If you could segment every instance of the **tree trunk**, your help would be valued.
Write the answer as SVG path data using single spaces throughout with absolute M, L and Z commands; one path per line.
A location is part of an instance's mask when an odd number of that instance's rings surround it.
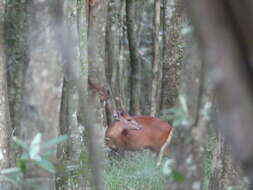
M 64 78 L 63 83 L 61 101 L 60 115 L 59 128 L 59 134 L 62 135 L 67 135 L 71 138 L 70 124 L 71 126 L 71 115 L 70 110 L 71 112 L 70 106 L 71 96 L 70 91 L 71 93 L 71 88 L 69 82 L 69 81 Z M 65 161 L 71 160 L 71 143 L 71 139 L 67 139 L 69 140 L 63 144 L 57 146 L 57 160 L 60 160 L 62 164 Z M 59 190 L 63 190 L 68 189 L 68 184 L 69 182 L 67 177 L 67 173 L 63 173 L 61 170 L 62 173 L 57 173 L 58 177 L 56 177 L 56 189 Z M 74 92 L 72 89 L 72 93 Z
M 139 53 L 138 48 L 136 31 L 135 22 L 135 5 L 136 1 L 134 0 L 126 0 L 126 11 L 127 27 L 127 31 L 129 47 L 130 59 L 131 71 L 130 86 L 130 114 L 132 115 L 136 115 L 140 114 L 140 102 L 141 78 L 141 71 Z
M 234 160 L 232 157 L 231 152 L 231 146 L 227 143 L 225 142 L 224 137 L 222 137 L 219 133 L 218 138 L 218 140 L 215 151 L 214 150 L 213 161 L 212 172 L 211 172 L 209 184 L 209 190 L 226 190 L 229 188 L 241 189 L 245 190 L 248 189 L 248 185 L 243 181 L 241 168 L 239 166 L 239 162 Z
M 118 65 L 120 57 L 119 58 L 120 48 L 119 49 L 120 41 L 121 24 L 120 19 L 120 10 L 122 2 L 120 1 L 114 0 L 110 0 L 108 4 L 108 11 L 106 29 L 106 50 L 107 48 L 106 55 L 107 59 L 106 70 L 107 80 L 111 87 L 114 94 L 116 94 L 117 88 L 117 83 Z
M 59 132 L 62 136 L 67 134 L 70 137 L 66 143 L 58 146 L 57 153 L 58 160 L 59 160 L 63 163 L 75 163 L 81 165 L 82 160 L 80 160 L 81 155 L 87 152 L 82 132 L 84 131 L 84 127 L 78 124 L 76 115 L 75 113 L 79 110 L 78 93 L 76 89 L 76 83 L 73 74 L 77 72 L 77 68 L 73 69 L 70 65 L 75 65 L 72 67 L 80 67 L 81 64 L 83 69 L 82 78 L 85 80 L 82 80 L 83 84 L 82 88 L 87 91 L 87 79 L 88 75 L 87 66 L 87 21 L 85 15 L 86 8 L 85 5 L 85 1 L 79 0 L 75 1 L 65 1 L 62 7 L 62 2 L 58 1 L 58 5 L 59 9 L 56 18 L 58 17 L 61 23 L 62 29 L 56 28 L 56 32 L 58 37 L 58 45 L 61 51 L 64 64 L 64 77 L 62 90 L 60 114 L 60 125 Z M 68 175 L 68 173 L 60 171 L 57 175 L 59 180 L 56 181 L 56 188 L 59 190 L 69 189 L 70 185 L 83 189 L 87 188 L 88 179 L 83 180 L 83 176 L 76 176 Z M 87 99 L 87 93 L 82 94 Z M 73 15 L 73 12 L 78 13 Z M 74 181 L 80 181 L 75 183 Z
M 159 105 L 158 99 L 159 100 L 158 96 L 160 96 L 159 92 L 158 94 L 158 89 L 161 89 L 162 74 L 160 56 L 160 18 L 161 14 L 160 7 L 160 0 L 155 0 L 154 7 L 154 21 L 153 44 L 153 59 L 152 66 L 153 66 L 152 70 L 153 74 L 152 79 L 151 98 L 151 107 L 150 115 L 152 116 L 156 116 L 159 109 L 158 105 Z
M 96 114 L 97 122 L 100 126 L 105 127 L 112 121 L 112 113 L 115 107 L 113 98 L 111 94 L 111 89 L 107 82 L 106 77 L 106 73 L 105 66 L 106 60 L 105 47 L 106 47 L 105 43 L 107 11 L 108 7 L 108 0 L 97 2 L 96 6 L 90 6 L 89 11 L 88 34 L 88 44 L 89 76 L 89 82 L 90 86 L 89 96 L 95 96 L 95 102 L 94 106 L 96 110 Z M 103 135 L 102 134 L 101 140 Z
M 1 159 L 0 160 L 0 169 L 6 168 L 10 166 L 10 159 L 9 155 L 10 151 L 9 146 L 9 137 L 11 130 L 9 108 L 7 84 L 5 55 L 4 48 L 4 16 L 3 18 L 4 12 L 5 14 L 4 7 L 4 3 L 0 1 L 0 12 L 3 13 L 3 14 L 0 19 L 0 114 L 0 155 Z
M 29 144 L 34 137 L 39 132 L 43 134 L 43 140 L 46 141 L 58 135 L 59 127 L 61 94 L 63 78 L 62 72 L 62 66 L 60 65 L 61 59 L 59 55 L 58 47 L 55 38 L 55 29 L 61 29 L 59 23 L 57 23 L 53 14 L 56 10 L 57 3 L 51 4 L 47 1 L 43 2 L 31 1 L 27 14 L 29 15 L 29 50 L 30 60 L 25 77 L 24 92 L 24 100 L 20 112 L 22 113 L 21 118 L 21 123 L 18 136 Z M 46 177 L 41 180 L 42 185 L 51 189 L 54 189 L 54 179 L 52 178 L 52 174 L 46 173 Z M 29 175 L 35 177 L 39 177 L 41 170 L 32 170 Z
M 175 131 L 172 142 L 173 144 L 171 148 L 173 151 L 174 156 L 176 160 L 177 169 L 184 174 L 187 179 L 184 183 L 180 184 L 173 183 L 172 189 L 184 189 L 182 190 L 192 189 L 192 190 L 200 188 L 201 186 L 203 174 L 202 162 L 204 157 L 202 151 L 200 151 L 204 149 L 204 145 L 202 137 L 206 135 L 204 128 L 205 129 L 209 123 L 204 121 L 204 116 L 203 121 L 201 120 L 193 125 L 190 121 L 185 127 L 181 126 L 178 126 Z M 196 116 L 201 115 L 201 109 L 198 109 L 197 103 L 199 99 L 204 98 L 199 96 L 200 84 L 195 82 L 201 80 L 201 72 L 206 72 L 201 69 L 203 63 L 200 60 L 197 47 L 193 37 L 193 33 L 189 33 L 185 36 L 186 40 L 186 44 L 183 64 L 180 91 L 180 95 L 183 96 L 186 100 L 189 112 L 185 115 L 191 120 L 195 120 Z
M 5 25 L 4 30 L 6 62 L 6 66 L 8 89 L 8 95 L 10 107 L 10 112 L 11 124 L 13 129 L 15 133 L 19 131 L 20 125 L 21 112 L 20 111 L 24 96 L 23 95 L 23 91 L 25 76 L 29 61 L 28 50 L 28 39 L 27 41 L 28 33 L 28 9 L 29 1 L 19 1 L 6 1 L 5 10 Z
M 6 69 L 5 54 L 4 49 L 4 12 L 5 14 L 4 8 L 4 4 L 2 0 L 0 3 L 0 11 L 3 15 L 1 15 L 0 22 L 0 170 L 10 167 L 12 158 L 11 160 L 10 145 L 11 126 L 10 119 L 9 106 L 8 97 Z M 6 190 L 10 190 L 11 189 L 10 185 L 3 182 L 0 182 L 0 189 Z
M 231 144 L 237 156 L 242 162 L 251 180 L 251 185 L 250 189 L 253 189 L 253 167 L 252 160 L 253 150 L 251 146 L 253 140 L 251 136 L 252 132 L 252 112 L 253 114 L 252 95 L 253 92 L 252 87 L 252 46 L 250 42 L 252 41 L 252 35 L 248 35 L 253 31 L 252 16 L 253 5 L 251 1 L 244 1 L 242 5 L 237 1 L 233 1 L 203 0 L 195 0 L 188 4 L 189 10 L 198 35 L 203 56 L 206 62 L 215 66 L 212 72 L 212 76 L 215 83 L 215 90 L 219 107 L 219 111 L 217 115 L 220 130 L 221 130 Z
M 83 126 L 79 126 L 82 128 L 84 126 L 87 133 L 85 141 L 87 141 L 90 161 L 92 164 L 93 179 L 92 177 L 94 187 L 99 190 L 103 189 L 101 164 L 102 156 L 99 146 L 102 143 L 96 140 L 102 137 L 98 135 L 98 130 L 102 128 L 96 124 L 96 117 L 93 106 L 95 103 L 93 97 L 90 97 L 88 102 L 87 94 L 84 87 L 87 87 L 87 81 L 81 70 L 85 66 L 85 56 L 87 59 L 87 46 L 85 45 L 87 41 L 87 37 L 82 29 L 85 24 L 85 20 L 78 17 L 81 15 L 86 15 L 84 12 L 85 8 L 80 5 L 81 1 L 77 1 L 77 7 L 74 6 L 73 2 L 65 2 L 70 11 L 64 7 L 61 1 L 57 1 L 55 11 L 56 25 L 58 24 L 59 28 L 55 28 L 58 39 L 58 47 L 60 47 L 62 58 L 64 64 L 65 78 L 69 84 L 66 85 L 76 86 L 78 97 L 78 111 L 79 121 Z M 71 154 L 76 154 L 68 158 L 72 160 L 78 159 L 81 168 L 84 160 L 79 160 L 82 152 L 84 154 L 85 148 L 81 146 L 83 141 L 76 126 L 70 125 L 71 136 L 77 135 L 77 139 L 73 139 L 73 147 L 78 150 L 71 150 Z M 62 111 L 66 111 L 67 107 L 69 112 L 73 112 L 71 106 L 66 104 L 74 101 L 73 100 L 72 95 L 66 94 L 69 99 L 65 101 L 65 107 L 62 103 Z M 73 20 L 77 21 L 77 25 L 73 22 L 64 19 L 68 15 L 70 16 L 74 11 L 70 9 L 77 9 L 78 16 Z M 90 188 L 91 185 L 87 186 L 86 180 L 83 180 L 84 176 L 80 176 L 81 183 L 73 185 L 78 188 L 83 189 Z M 66 188 L 63 183 L 59 188 Z M 78 42 L 78 33 L 80 38 L 79 45 Z M 86 169 L 90 168 L 87 164 Z M 63 112 L 62 116 L 66 116 Z M 79 140 L 81 143 L 75 142 Z M 79 52 L 75 50 L 81 50 Z
M 164 34 L 164 38 L 163 53 L 162 52 L 163 58 L 163 69 L 162 90 L 161 94 L 162 97 L 160 103 L 160 107 L 162 110 L 167 109 L 175 105 L 177 101 L 181 73 L 183 56 L 184 56 L 183 52 L 184 42 L 183 36 L 181 32 L 182 26 L 186 24 L 185 13 L 185 9 L 183 4 L 181 0 L 176 0 L 172 1 L 164 0 L 164 13 L 162 18 L 163 22 Z

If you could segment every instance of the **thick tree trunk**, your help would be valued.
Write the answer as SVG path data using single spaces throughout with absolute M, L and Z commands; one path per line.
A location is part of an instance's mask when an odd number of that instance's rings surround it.
M 54 15 L 56 7 L 48 1 L 42 3 L 38 1 L 31 1 L 27 14 L 29 14 L 29 50 L 30 60 L 25 77 L 24 92 L 24 100 L 22 104 L 21 115 L 21 123 L 18 136 L 29 144 L 34 137 L 39 132 L 43 134 L 43 140 L 46 141 L 58 135 L 60 110 L 61 94 L 63 78 L 62 72 L 61 60 L 55 38 L 55 30 L 60 25 L 55 20 Z M 52 174 L 46 173 L 46 177 L 41 180 L 41 184 L 50 189 L 54 189 L 54 179 L 52 178 Z M 40 177 L 40 170 L 32 170 L 34 171 L 29 171 L 31 176 L 36 177 Z
M 174 136 L 172 141 L 173 145 L 171 148 L 176 159 L 177 169 L 181 172 L 183 172 L 187 179 L 184 183 L 180 184 L 173 183 L 172 190 L 181 189 L 183 190 L 194 189 L 198 187 L 200 188 L 203 175 L 203 171 L 202 164 L 204 157 L 202 151 L 204 147 L 203 139 L 200 138 L 206 135 L 204 130 L 209 123 L 204 121 L 204 116 L 203 119 L 193 125 L 191 122 L 187 124 L 187 127 L 178 126 L 178 130 L 175 130 Z M 185 37 L 186 37 L 186 43 L 183 66 L 180 90 L 180 95 L 182 95 L 186 100 L 189 112 L 185 114 L 190 120 L 194 120 L 198 114 L 201 115 L 201 110 L 198 110 L 198 99 L 204 98 L 199 96 L 200 84 L 195 82 L 200 80 L 201 72 L 205 72 L 201 68 L 203 63 L 201 61 L 198 55 L 198 50 L 196 44 L 193 39 L 192 33 L 188 33 Z M 203 107 L 204 105 L 200 106 Z
M 26 140 L 30 140 L 39 132 L 43 132 L 46 139 L 52 138 L 57 134 L 59 123 L 59 112 L 60 104 L 61 90 L 63 79 L 61 69 L 59 52 L 57 50 L 57 45 L 55 42 L 55 32 L 53 26 L 51 25 L 54 20 L 50 11 L 54 9 L 46 2 L 42 5 L 36 1 L 32 1 L 28 12 L 30 20 L 29 42 L 30 57 L 29 66 L 25 76 L 24 95 L 24 102 L 22 108 L 22 121 L 20 131 L 20 136 Z
M 252 62 L 252 35 L 248 35 L 253 31 L 252 16 L 253 5 L 251 1 L 244 1 L 242 5 L 237 1 L 199 0 L 195 0 L 188 4 L 192 19 L 195 25 L 203 55 L 207 62 L 216 66 L 212 72 L 216 90 L 219 108 L 217 116 L 219 122 L 219 128 L 227 138 L 233 147 L 237 157 L 241 160 L 251 180 L 252 185 L 249 189 L 253 189 L 253 170 L 252 157 L 253 153 L 252 144 L 252 125 L 253 121 L 252 116 L 253 111 L 252 98 Z
M 126 0 L 126 11 L 127 27 L 127 31 L 129 47 L 130 59 L 131 71 L 130 86 L 130 114 L 135 115 L 141 114 L 140 113 L 140 102 L 141 96 L 140 98 L 141 82 L 141 73 L 140 60 L 138 48 L 136 31 L 135 22 L 135 5 L 136 1 L 134 0 Z
M 28 50 L 28 43 L 27 39 L 28 33 L 28 9 L 29 1 L 21 1 L 6 1 L 4 19 L 5 17 L 5 26 L 4 30 L 6 61 L 6 67 L 8 87 L 8 93 L 10 108 L 10 114 L 12 127 L 14 130 L 14 132 L 19 131 L 21 113 L 20 111 L 23 100 L 23 91 L 25 76 L 29 61 Z
M 66 143 L 58 146 L 57 153 L 58 159 L 63 163 L 76 163 L 81 165 L 80 156 L 87 151 L 83 137 L 82 131 L 84 131 L 84 127 L 78 124 L 76 114 L 75 114 L 78 110 L 79 106 L 78 97 L 78 93 L 75 87 L 76 85 L 73 73 L 78 72 L 70 66 L 79 67 L 82 65 L 83 71 L 82 75 L 83 89 L 87 92 L 87 79 L 88 75 L 87 66 L 87 21 L 85 16 L 84 18 L 86 8 L 85 5 L 85 1 L 79 0 L 75 1 L 65 1 L 63 6 L 62 2 L 58 1 L 58 5 L 59 9 L 56 17 L 60 20 L 62 29 L 56 28 L 56 32 L 58 37 L 58 44 L 62 55 L 64 66 L 64 78 L 62 90 L 60 114 L 60 123 L 59 132 L 62 136 L 67 134 L 70 137 Z M 58 174 L 59 178 L 56 182 L 56 188 L 59 190 L 69 189 L 70 185 L 83 189 L 87 188 L 88 179 L 83 180 L 83 176 L 69 176 L 65 173 L 59 172 Z M 81 182 L 74 185 L 73 178 Z M 87 93 L 82 94 L 87 99 Z M 73 15 L 73 12 L 78 13 Z
M 162 76 L 163 76 L 161 97 L 160 107 L 162 110 L 167 109 L 175 105 L 177 101 L 181 73 L 182 66 L 183 54 L 184 41 L 183 36 L 181 32 L 182 26 L 186 24 L 185 13 L 185 8 L 181 0 L 174 0 L 172 1 L 164 0 L 164 7 L 163 22 L 164 34 L 163 57 L 163 72 Z
M 87 139 L 83 139 L 87 141 L 90 161 L 92 164 L 93 180 L 93 184 L 96 189 L 103 189 L 101 163 L 102 156 L 99 147 L 102 144 L 97 139 L 101 138 L 101 133 L 98 137 L 98 129 L 101 129 L 101 126 L 97 125 L 96 116 L 94 110 L 94 101 L 93 97 L 89 97 L 89 102 L 88 99 L 86 90 L 87 88 L 87 84 L 85 84 L 86 79 L 81 70 L 86 66 L 84 58 L 87 57 L 87 36 L 81 28 L 86 25 L 85 19 L 77 18 L 74 19 L 77 23 L 63 19 L 68 15 L 70 16 L 75 11 L 71 10 L 77 8 L 78 15 L 76 16 L 85 15 L 83 6 L 80 6 L 80 1 L 77 1 L 77 7 L 73 5 L 76 3 L 66 1 L 65 4 L 70 10 L 66 9 L 63 5 L 61 1 L 57 1 L 55 9 L 56 16 L 56 26 L 58 23 L 59 29 L 55 28 L 58 39 L 58 47 L 60 47 L 65 73 L 65 78 L 69 84 L 66 85 L 76 86 L 78 96 L 78 109 L 79 122 L 85 127 Z M 76 139 L 72 138 L 73 141 L 72 146 L 78 150 L 71 150 L 71 157 L 68 158 L 73 161 L 77 158 L 81 168 L 83 160 L 79 160 L 85 148 L 82 145 L 82 139 L 77 128 L 71 124 L 69 129 L 72 137 L 76 135 Z M 66 109 L 70 112 L 73 112 L 73 109 L 70 105 L 73 101 L 73 95 L 71 95 L 66 92 L 69 99 L 65 99 L 65 106 L 63 104 L 62 107 L 62 111 L 66 111 Z M 90 181 L 88 187 L 83 178 L 85 176 L 80 176 L 81 183 L 74 185 L 79 189 L 85 189 L 90 188 Z M 66 188 L 63 183 L 57 188 Z M 80 38 L 79 45 L 78 42 L 78 33 Z M 75 50 L 81 50 L 79 52 Z M 67 89 L 71 91 L 71 88 Z M 85 167 L 89 169 L 89 166 Z M 74 105 L 75 109 L 77 106 Z
M 96 6 L 89 7 L 88 35 L 88 55 L 89 67 L 89 82 L 90 86 L 89 96 L 95 96 L 95 102 L 94 106 L 96 110 L 96 114 L 97 122 L 100 126 L 105 127 L 112 121 L 112 113 L 115 107 L 113 98 L 111 94 L 111 89 L 107 82 L 106 77 L 105 63 L 106 63 L 105 45 L 106 39 L 105 37 L 106 33 L 106 24 L 108 5 L 108 1 L 107 0 L 103 1 L 97 2 Z M 103 135 L 102 134 L 101 140 Z

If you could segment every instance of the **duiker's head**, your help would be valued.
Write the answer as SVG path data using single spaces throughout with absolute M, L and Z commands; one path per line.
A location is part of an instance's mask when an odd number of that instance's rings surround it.
M 108 147 L 115 149 L 115 148 L 119 148 L 123 146 L 123 143 L 122 139 L 126 129 L 126 127 L 124 123 L 120 121 L 118 121 L 113 123 L 106 129 L 105 134 L 105 142 Z
M 114 115 L 115 122 L 110 125 L 106 130 L 105 135 L 105 141 L 107 146 L 111 148 L 117 148 L 124 147 L 124 137 L 128 134 L 129 130 L 140 130 L 142 129 L 142 125 L 141 125 L 135 121 L 135 119 L 126 113 L 124 112 L 115 112 Z

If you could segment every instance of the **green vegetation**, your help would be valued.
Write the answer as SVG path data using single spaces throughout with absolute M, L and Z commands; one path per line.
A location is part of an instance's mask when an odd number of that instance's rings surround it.
M 179 182 L 183 182 L 184 178 L 182 174 L 175 170 L 171 169 L 172 160 L 165 161 L 162 165 L 162 167 L 156 167 L 156 158 L 154 154 L 148 151 L 145 151 L 140 153 L 136 153 L 133 155 L 121 160 L 112 160 L 106 164 L 105 173 L 104 180 L 105 178 L 106 189 L 111 190 L 160 190 L 164 189 L 165 185 L 171 180 Z
M 172 126 L 176 127 L 179 126 L 190 126 L 192 123 L 193 122 L 191 118 L 190 117 L 187 100 L 185 95 L 180 94 L 179 97 L 179 105 L 176 106 L 171 108 L 162 110 L 160 114 L 160 118 L 164 120 L 170 121 L 172 122 Z
M 159 190 L 164 189 L 164 185 L 166 180 L 166 176 L 163 173 L 161 168 L 156 168 L 155 157 L 148 152 L 144 152 L 142 153 L 137 153 L 133 156 L 120 160 L 111 160 L 111 162 L 106 164 L 105 175 L 105 179 L 106 189 L 111 190 L 139 190 Z
M 161 167 L 156 167 L 156 155 L 148 151 L 141 152 L 130 153 L 127 157 L 120 160 L 115 159 L 109 160 L 108 158 L 105 167 L 104 179 L 107 190 L 162 190 L 170 181 L 183 182 L 185 177 L 181 173 L 174 169 L 172 167 L 174 161 L 171 159 L 165 159 Z M 42 136 L 40 133 L 35 136 L 30 145 L 27 144 L 23 141 L 16 138 L 14 140 L 16 144 L 22 148 L 22 155 L 17 160 L 17 164 L 15 168 L 11 168 L 0 171 L 0 181 L 6 181 L 18 188 L 20 188 L 28 184 L 35 189 L 46 189 L 39 184 L 32 178 L 27 178 L 25 175 L 35 169 L 43 169 L 51 173 L 56 173 L 56 170 L 53 164 L 50 160 L 50 157 L 55 154 L 55 150 L 52 146 L 56 145 L 66 140 L 68 136 L 60 136 L 50 140 L 45 143 L 41 143 Z M 76 165 L 68 165 L 67 167 L 57 168 L 61 174 L 69 176 L 69 180 L 68 181 L 70 186 L 84 184 L 88 187 L 90 187 L 90 172 L 91 172 L 87 154 L 83 153 L 80 156 L 80 163 Z M 81 182 L 80 179 L 81 175 L 85 181 Z M 47 149 L 47 151 L 43 151 L 43 149 Z
M 16 144 L 22 148 L 22 153 L 16 161 L 16 167 L 12 168 L 5 169 L 0 171 L 0 181 L 8 182 L 13 185 L 18 189 L 22 189 L 22 187 L 26 185 L 30 185 L 34 189 L 45 189 L 37 183 L 37 181 L 32 178 L 27 177 L 28 173 L 34 170 L 42 169 L 50 173 L 55 173 L 56 170 L 53 164 L 50 160 L 56 153 L 54 146 L 67 140 L 67 136 L 59 136 L 49 140 L 44 144 L 41 142 L 42 138 L 42 134 L 38 133 L 33 139 L 30 145 L 23 141 L 15 137 L 13 139 Z
M 204 171 L 203 186 L 203 190 L 208 190 L 210 176 L 211 174 L 212 165 L 213 161 L 213 154 L 215 147 L 217 143 L 217 141 L 214 129 L 210 127 L 209 129 L 208 127 L 208 137 L 205 152 L 205 158 L 203 162 L 204 166 Z

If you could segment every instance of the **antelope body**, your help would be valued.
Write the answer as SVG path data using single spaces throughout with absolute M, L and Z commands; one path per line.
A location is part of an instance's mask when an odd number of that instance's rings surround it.
M 118 115 L 119 120 L 113 123 L 106 129 L 105 136 L 106 145 L 112 149 L 119 148 L 125 150 L 130 150 L 135 151 L 143 149 L 149 149 L 154 152 L 159 153 L 163 149 L 167 154 L 168 152 L 167 146 L 170 142 L 172 134 L 172 127 L 166 122 L 158 118 L 150 116 L 134 116 L 132 117 L 128 115 Z

